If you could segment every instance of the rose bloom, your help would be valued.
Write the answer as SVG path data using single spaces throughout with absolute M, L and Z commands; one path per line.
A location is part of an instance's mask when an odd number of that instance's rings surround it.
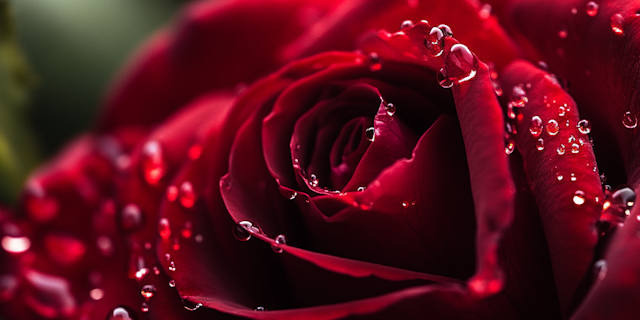
M 18 207 L 0 209 L 0 300 L 3 319 L 334 319 L 338 318 L 415 319 L 637 319 L 640 293 L 640 223 L 633 189 L 640 178 L 638 131 L 640 1 L 492 1 L 489 5 L 473 1 L 401 1 L 227 0 L 189 3 L 173 25 L 158 32 L 143 46 L 111 88 L 95 129 L 75 140 L 27 180 Z

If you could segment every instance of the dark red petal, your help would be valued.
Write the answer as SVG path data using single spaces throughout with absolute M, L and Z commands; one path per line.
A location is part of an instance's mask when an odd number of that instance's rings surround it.
M 635 206 L 623 227 L 619 227 L 604 257 L 606 265 L 599 270 L 593 270 L 597 279 L 591 290 L 571 319 L 577 320 L 582 319 L 634 319 L 638 317 L 637 308 L 640 297 L 640 273 L 640 257 L 637 253 L 640 249 L 640 209 Z
M 164 30 L 157 34 L 143 47 L 111 91 L 104 107 L 105 111 L 101 118 L 99 130 L 104 131 L 123 125 L 134 124 L 148 126 L 160 121 L 198 95 L 210 90 L 226 88 L 230 89 L 242 82 L 249 83 L 282 65 L 279 55 L 280 48 L 301 34 L 314 19 L 318 19 L 333 5 L 333 1 L 282 1 L 270 2 L 251 0 L 201 1 L 190 4 L 178 19 L 175 31 Z
M 474 79 L 453 86 L 453 92 L 465 146 L 477 221 L 477 267 L 476 276 L 469 281 L 470 288 L 481 295 L 493 293 L 502 285 L 500 271 L 498 267 L 497 251 L 502 234 L 511 223 L 513 217 L 515 192 L 506 154 L 504 152 L 504 122 L 501 108 L 496 98 L 486 64 L 480 62 Z
M 593 258 L 597 237 L 595 226 L 600 215 L 604 198 L 593 152 L 587 135 L 578 131 L 579 111 L 573 99 L 553 81 L 547 73 L 526 62 L 516 62 L 506 68 L 501 79 L 506 92 L 511 92 L 510 88 L 524 83 L 528 102 L 522 110 L 523 119 L 517 121 L 516 147 L 523 155 L 528 176 L 532 184 L 541 215 L 553 267 L 559 299 L 565 316 L 574 302 L 578 286 L 587 273 Z M 530 124 L 533 116 L 538 116 L 542 121 L 542 133 L 538 136 L 531 135 Z M 551 135 L 547 132 L 549 120 L 556 120 L 560 126 L 557 135 Z M 584 192 L 585 204 L 573 201 L 577 190 Z M 536 146 L 538 139 L 544 139 L 544 149 L 540 152 Z M 566 109 L 564 116 L 559 115 L 559 106 Z M 564 154 L 559 155 L 557 149 L 564 145 Z

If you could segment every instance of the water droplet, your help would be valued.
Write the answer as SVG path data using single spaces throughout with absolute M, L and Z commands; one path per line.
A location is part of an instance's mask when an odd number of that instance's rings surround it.
M 289 197 L 289 200 L 293 200 L 297 197 L 298 193 L 294 191 Z
M 104 292 L 103 290 L 98 288 L 93 288 L 95 289 L 90 290 L 89 295 L 91 299 L 96 300 L 94 301 L 101 300 L 104 296 Z
M 259 306 L 255 308 L 254 311 L 266 311 L 266 308 L 262 306 Z
M 563 155 L 565 152 L 565 146 L 564 144 L 560 144 L 557 148 L 556 150 L 558 155 Z
M 585 194 L 584 192 L 580 190 L 576 190 L 574 193 L 573 198 L 573 202 L 577 205 L 581 205 L 585 203 Z
M 181 232 L 181 235 L 185 238 L 190 238 L 192 234 L 192 222 L 190 221 L 185 221 L 184 226 Z
M 558 114 L 560 117 L 564 117 L 566 114 L 566 109 L 564 105 L 558 107 Z
M 155 295 L 156 291 L 156 287 L 150 284 L 146 284 L 148 285 L 144 285 L 141 289 L 141 295 L 147 300 L 151 298 Z
M 525 88 L 523 84 L 520 84 L 513 87 L 512 86 L 511 93 L 510 98 L 511 98 L 510 102 L 516 107 L 521 107 L 519 108 L 525 107 L 528 102 L 528 98 L 526 94 Z
M 581 119 L 577 124 L 578 129 L 580 133 L 585 134 L 589 134 L 591 131 L 591 124 L 588 120 L 584 119 Z
M 285 236 L 282 233 L 275 238 L 275 244 L 271 246 L 272 250 L 277 253 L 282 253 L 283 251 L 283 249 L 278 245 L 282 244 L 286 244 L 287 241 Z
M 492 9 L 492 6 L 489 4 L 483 4 L 480 9 L 479 14 L 479 15 L 482 19 L 486 19 L 490 17 Z
M 122 210 L 119 218 L 119 224 L 122 230 L 126 232 L 131 232 L 136 230 L 140 228 L 143 224 L 144 217 L 138 206 L 134 204 L 127 204 Z
M 179 197 L 180 202 L 185 208 L 189 208 L 193 207 L 196 201 L 196 196 L 192 185 L 189 181 L 185 181 L 181 184 L 180 188 Z
M 439 24 L 438 27 L 446 37 L 452 37 L 453 35 L 452 29 L 447 25 L 445 24 Z
M 575 173 L 571 173 L 570 176 L 570 180 L 574 182 L 577 180 L 577 176 L 576 178 Z
M 514 152 L 515 148 L 515 143 L 513 139 L 510 138 L 505 141 L 505 153 L 508 155 L 512 154 Z
M 608 266 L 607 268 L 607 264 L 606 260 L 602 259 L 597 261 L 594 264 L 594 273 L 598 279 L 598 280 L 602 280 L 606 277 Z
M 172 247 L 174 251 L 176 251 L 180 249 L 179 239 L 178 238 L 174 238 L 173 240 L 173 244 Z
M 560 30 L 558 32 L 558 37 L 562 39 L 566 39 L 567 37 L 567 31 L 566 26 L 562 26 Z
M 599 5 L 593 1 L 589 1 L 586 5 L 586 14 L 592 17 L 597 15 L 599 9 Z
M 160 269 L 156 266 L 154 266 L 153 269 L 154 275 L 159 275 L 160 273 Z
M 552 136 L 555 136 L 559 131 L 559 126 L 557 121 L 553 119 L 552 119 L 548 121 L 546 129 L 547 129 L 547 133 Z
M 195 144 L 191 146 L 188 151 L 188 157 L 193 160 L 194 160 L 198 159 L 201 155 L 202 151 L 202 145 L 199 144 Z
M 139 318 L 137 314 L 136 314 L 134 310 L 126 306 L 119 306 L 109 311 L 107 315 L 106 320 L 138 320 Z
M 444 40 L 445 36 L 441 29 L 437 28 L 438 27 L 433 27 L 430 31 L 429 35 L 426 36 L 423 42 L 427 55 L 434 57 L 438 57 L 443 53 L 444 49 Z
M 575 143 L 574 142 L 571 146 L 571 153 L 575 154 L 579 153 L 579 151 L 580 145 Z
M 198 309 L 204 305 L 201 303 L 194 303 L 190 301 L 186 300 L 183 300 L 183 304 L 185 309 L 189 311 L 194 311 Z
M 236 239 L 240 241 L 248 241 L 253 233 L 260 233 L 262 232 L 259 226 L 256 225 L 249 221 L 241 221 L 236 224 L 233 229 L 233 233 Z
M 544 150 L 545 145 L 544 144 L 544 140 L 541 138 L 537 140 L 536 144 L 536 148 L 539 152 L 540 151 Z
M 613 32 L 617 35 L 623 35 L 624 33 L 624 26 L 625 20 L 623 16 L 619 13 L 615 13 L 617 14 L 613 14 L 610 18 L 610 25 Z
M 141 305 L 141 311 L 145 313 L 147 313 L 149 310 L 148 304 L 145 302 L 144 301 Z
M 47 195 L 45 189 L 38 183 L 34 182 L 28 184 L 25 197 L 25 209 L 28 215 L 33 219 L 39 222 L 48 222 L 55 218 L 59 211 L 59 203 L 53 196 Z
M 625 127 L 629 129 L 633 129 L 637 127 L 638 121 L 637 117 L 632 113 L 629 111 L 627 111 L 623 116 L 622 122 Z
M 474 54 L 463 44 L 454 44 L 451 48 L 449 53 L 445 59 L 445 74 L 449 80 L 456 84 L 464 82 L 473 79 L 477 72 L 478 64 L 478 60 Z
M 175 261 L 169 261 L 169 263 L 168 270 L 174 272 L 176 271 L 176 266 L 174 262 Z
M 387 115 L 391 117 L 395 114 L 396 110 L 396 108 L 394 104 L 393 103 L 389 103 L 385 101 L 382 102 L 382 103 L 386 112 L 387 112 Z
M 175 280 L 170 280 L 169 282 L 169 286 L 173 288 L 177 285 L 176 284 Z
M 538 116 L 533 116 L 531 119 L 529 126 L 529 130 L 531 134 L 535 137 L 538 137 L 542 133 L 544 128 L 543 123 L 540 117 Z
M 158 141 L 154 140 L 150 140 L 144 144 L 141 150 L 141 160 L 143 175 L 146 181 L 150 184 L 155 184 L 165 175 L 166 171 L 166 164 L 163 158 L 161 145 Z
M 314 188 L 318 186 L 319 182 L 319 180 L 315 174 L 311 174 L 309 180 L 309 185 Z
M 379 71 L 382 67 L 381 59 L 377 53 L 373 52 L 370 52 L 368 56 L 369 68 L 371 72 Z
M 162 218 L 159 220 L 158 227 L 158 232 L 162 239 L 166 240 L 171 236 L 171 232 L 169 222 L 167 218 Z
M 365 191 L 366 189 L 366 187 L 362 186 L 360 187 L 358 187 L 357 190 L 359 192 Z
M 21 253 L 27 251 L 31 246 L 31 240 L 27 237 L 13 237 L 8 235 L 3 237 L 1 242 L 2 248 L 6 251 L 10 253 Z
M 365 130 L 365 135 L 368 141 L 373 142 L 375 139 L 375 131 L 374 127 L 370 127 Z
M 563 176 L 562 174 L 558 172 L 557 174 L 556 172 L 556 177 L 558 181 L 562 181 L 564 177 Z
M 402 22 L 400 26 L 400 30 L 412 27 L 414 25 L 413 21 L 409 20 L 406 20 Z
M 445 73 L 445 72 L 444 68 L 442 68 L 437 72 L 436 77 L 438 82 L 441 87 L 446 88 L 450 88 L 452 87 L 454 83 L 449 79 Z

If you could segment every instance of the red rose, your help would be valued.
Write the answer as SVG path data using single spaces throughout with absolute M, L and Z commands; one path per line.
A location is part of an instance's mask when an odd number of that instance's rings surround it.
M 276 1 L 238 0 L 189 4 L 173 29 L 161 31 L 148 42 L 111 92 L 96 130 L 78 139 L 27 182 L 18 208 L 12 214 L 0 211 L 4 263 L 0 266 L 0 298 L 3 314 L 10 319 L 58 318 L 65 319 L 201 319 L 243 317 L 261 319 L 329 319 L 352 317 L 430 319 L 630 319 L 636 316 L 640 262 L 633 251 L 640 242 L 632 188 L 603 189 L 599 171 L 608 172 L 609 183 L 636 185 L 635 92 L 635 21 L 638 4 L 617 3 L 494 1 L 494 16 L 489 6 L 463 1 Z M 542 69 L 522 59 L 543 60 Z M 591 126 L 598 162 L 590 141 Z

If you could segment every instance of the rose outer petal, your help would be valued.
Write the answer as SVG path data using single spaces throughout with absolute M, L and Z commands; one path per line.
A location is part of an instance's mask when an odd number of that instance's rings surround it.
M 604 197 L 594 155 L 587 135 L 579 132 L 576 126 L 579 119 L 578 109 L 572 98 L 553 81 L 547 73 L 526 62 L 520 61 L 512 64 L 506 68 L 501 78 L 503 85 L 507 92 L 511 92 L 510 88 L 519 84 L 525 84 L 529 103 L 522 109 L 523 118 L 517 122 L 516 147 L 523 156 L 529 179 L 531 181 L 538 205 L 550 253 L 558 295 L 563 313 L 567 314 L 575 302 L 578 286 L 586 275 L 594 255 L 595 246 L 598 240 L 595 227 L 601 212 Z M 530 131 L 530 124 L 534 116 L 540 117 L 543 124 L 540 136 L 533 136 Z M 557 135 L 549 135 L 546 129 L 550 120 L 556 120 L 560 127 Z M 585 204 L 574 203 L 574 193 L 578 190 L 584 191 Z M 536 145 L 539 138 L 544 140 L 544 149 L 539 151 Z M 559 106 L 566 107 L 565 116 L 560 116 L 558 110 Z M 557 151 L 561 144 L 565 147 L 564 155 L 559 155 Z

